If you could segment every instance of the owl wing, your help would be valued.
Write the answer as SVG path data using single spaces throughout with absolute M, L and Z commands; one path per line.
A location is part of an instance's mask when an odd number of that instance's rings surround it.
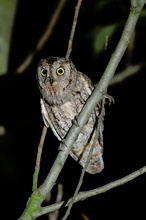
M 98 132 L 101 132 L 96 128 L 94 128 L 94 130 L 91 136 L 91 138 L 89 142 L 88 142 L 86 146 L 84 146 L 83 153 L 82 153 L 79 161 L 80 165 L 85 166 L 88 159 L 88 155 L 90 154 L 90 151 L 92 151 L 91 153 L 91 157 L 89 156 L 90 158 L 87 166 L 86 171 L 91 174 L 95 174 L 101 172 L 104 167 L 104 164 L 102 156 L 103 152 L 103 147 L 99 142 Z M 93 146 L 93 150 L 92 148 Z
M 58 139 L 60 142 L 61 140 L 61 138 L 56 131 L 49 117 L 49 115 L 47 111 L 45 101 L 44 102 L 43 98 L 40 99 L 41 107 L 41 111 L 45 126 L 48 128 L 49 126 L 51 128 L 54 134 Z
M 81 91 L 81 96 L 85 96 L 84 99 L 85 97 L 85 102 L 89 96 L 89 94 L 90 96 L 95 87 L 94 86 L 91 81 L 86 75 L 81 72 L 80 73 L 80 82 L 82 86 L 83 84 Z
M 86 170 L 88 173 L 93 174 L 101 172 L 104 167 L 104 163 L 102 157 L 103 152 L 103 148 L 102 127 L 103 129 L 102 124 L 98 126 L 95 125 L 98 123 L 98 118 L 96 119 L 96 123 L 93 118 L 95 115 L 95 113 L 91 115 L 88 122 L 87 123 L 83 128 L 74 144 L 74 145 L 70 153 L 70 154 L 76 161 L 78 160 L 80 165 L 84 167 L 85 167 L 86 164 L 88 159 L 88 155 L 90 154 L 90 151 L 92 151 L 90 159 L 87 166 Z M 94 148 L 91 150 L 92 146 Z
M 100 112 L 101 108 L 101 104 L 99 102 L 99 104 L 93 111 L 87 122 L 84 126 L 77 139 L 75 143 L 74 144 L 73 148 L 70 153 L 70 154 L 74 159 L 79 161 L 80 165 L 85 166 L 92 146 L 93 146 L 93 150 L 91 154 L 91 157 L 87 166 L 86 171 L 91 174 L 99 173 L 104 167 L 104 163 L 102 158 L 103 148 L 103 121 L 98 119 Z M 80 98 L 83 105 L 84 105 L 87 99 L 91 94 L 94 89 L 94 87 L 91 81 L 87 76 L 82 73 L 80 73 L 80 86 L 81 84 L 80 93 Z

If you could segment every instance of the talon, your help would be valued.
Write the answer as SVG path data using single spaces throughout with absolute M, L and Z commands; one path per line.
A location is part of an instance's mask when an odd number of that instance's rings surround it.
M 58 149 L 58 150 L 63 151 L 65 150 L 65 146 L 66 148 L 67 146 L 65 142 L 65 139 L 63 139 L 62 138 L 61 143 Z
M 72 121 L 73 123 L 74 124 L 79 127 L 78 119 L 76 115 Z
M 109 104 L 110 106 L 112 102 L 114 105 L 115 101 L 114 98 L 111 96 L 107 94 L 106 94 L 103 96 L 104 98 L 109 100 Z

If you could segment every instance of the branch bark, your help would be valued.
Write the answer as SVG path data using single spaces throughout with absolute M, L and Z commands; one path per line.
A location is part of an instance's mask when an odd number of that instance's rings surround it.
M 81 6 L 82 0 L 78 0 L 77 7 L 76 5 L 75 13 L 73 21 L 73 23 L 71 31 L 69 40 L 68 45 L 67 53 L 66 54 L 66 58 L 69 58 L 70 54 L 72 50 L 72 45 L 74 36 L 77 23 L 78 15 L 79 15 L 79 11 Z
M 80 201 L 82 201 L 93 196 L 95 196 L 102 193 L 107 192 L 109 190 L 122 185 L 132 180 L 145 173 L 146 173 L 146 166 L 144 166 L 136 171 L 122 178 L 107 184 L 101 187 L 87 191 L 81 192 L 79 193 L 74 201 L 74 203 Z M 40 213 L 39 214 L 38 216 L 36 213 L 36 217 L 38 217 L 49 212 L 53 212 L 61 208 L 61 207 L 64 203 L 64 201 L 61 202 L 57 203 L 56 203 L 49 206 L 43 207 L 42 208 Z M 72 198 L 70 198 L 66 204 L 65 206 L 67 206 L 69 205 Z

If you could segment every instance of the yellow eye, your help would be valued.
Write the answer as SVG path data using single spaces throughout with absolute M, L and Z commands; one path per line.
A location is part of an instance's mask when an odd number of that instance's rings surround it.
M 64 68 L 60 67 L 56 70 L 57 75 L 62 76 L 65 72 Z
M 41 74 L 44 78 L 47 74 L 47 69 L 43 68 L 41 70 Z

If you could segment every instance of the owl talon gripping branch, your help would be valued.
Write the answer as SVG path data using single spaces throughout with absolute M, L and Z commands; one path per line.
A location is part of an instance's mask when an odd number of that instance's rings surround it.
M 58 150 L 62 151 L 66 150 L 64 149 L 67 148 L 67 146 L 65 142 L 65 139 L 63 139 L 62 138 L 61 143 L 58 149 Z
M 78 119 L 76 115 L 72 121 L 72 123 L 76 125 L 78 128 L 80 126 L 78 122 Z

